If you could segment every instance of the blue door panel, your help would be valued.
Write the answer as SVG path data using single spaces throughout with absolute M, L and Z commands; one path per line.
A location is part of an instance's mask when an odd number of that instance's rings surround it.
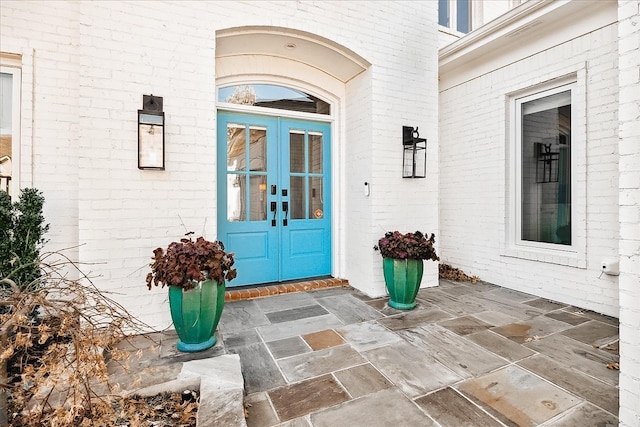
M 303 206 L 291 211 L 305 212 L 301 218 L 291 218 L 286 226 L 282 227 L 280 267 L 281 271 L 281 280 L 290 280 L 302 277 L 322 276 L 331 274 L 331 236 L 330 133 L 330 125 L 326 123 L 311 122 L 302 120 L 282 119 L 279 128 L 281 153 L 280 158 L 283 165 L 297 165 L 301 163 L 290 158 L 295 154 L 300 155 L 299 145 L 300 133 L 304 131 L 304 167 L 295 166 L 296 170 L 285 167 L 280 170 L 280 181 L 289 187 L 294 180 L 303 180 L 305 185 L 297 191 L 304 189 Z M 321 164 L 313 165 L 314 157 L 312 148 L 314 136 L 322 139 L 322 157 Z M 321 208 L 310 209 L 314 198 L 320 197 L 319 192 L 322 196 Z M 312 182 L 321 182 L 323 188 L 314 190 Z M 297 146 L 289 145 L 294 139 Z M 290 204 L 297 201 L 289 199 Z
M 242 248 L 242 252 L 235 257 L 236 259 L 257 260 L 269 259 L 269 234 L 266 232 L 241 232 L 239 233 L 228 233 L 228 245 L 231 247 Z
M 323 254 L 326 249 L 327 249 L 323 238 L 324 229 L 305 229 L 303 230 L 292 230 L 289 232 L 290 240 L 289 244 L 290 248 L 290 256 L 303 256 Z

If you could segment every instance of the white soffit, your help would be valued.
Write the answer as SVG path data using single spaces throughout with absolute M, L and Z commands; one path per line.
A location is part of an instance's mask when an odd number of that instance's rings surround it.
M 523 58 L 573 39 L 587 33 L 617 22 L 617 2 L 613 0 L 586 1 L 582 0 L 529 0 L 524 3 L 439 50 L 439 70 L 441 91 L 474 77 L 507 65 Z
M 302 63 L 322 71 L 345 83 L 367 69 L 371 64 L 363 58 L 347 48 L 324 38 L 305 32 L 281 28 L 265 27 L 243 27 L 218 31 L 216 35 L 216 58 L 221 58 L 245 55 L 263 55 L 283 58 Z

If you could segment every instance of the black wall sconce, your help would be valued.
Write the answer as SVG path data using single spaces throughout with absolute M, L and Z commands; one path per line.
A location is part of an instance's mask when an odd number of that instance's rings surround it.
M 423 138 L 419 138 L 419 134 L 417 126 L 415 129 L 409 126 L 403 126 L 403 178 L 426 178 L 426 146 L 427 140 Z
M 165 170 L 164 157 L 164 123 L 163 98 L 151 95 L 143 95 L 143 109 L 138 111 L 138 169 L 148 169 Z

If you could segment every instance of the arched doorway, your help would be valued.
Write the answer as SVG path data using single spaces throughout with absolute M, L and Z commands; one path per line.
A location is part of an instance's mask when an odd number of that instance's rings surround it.
M 217 32 L 216 52 L 218 171 L 218 237 L 236 256 L 239 277 L 232 282 L 233 286 L 282 281 L 329 275 L 335 270 L 335 253 L 341 249 L 333 230 L 341 207 L 333 189 L 339 188 L 340 177 L 334 166 L 340 162 L 338 151 L 341 104 L 344 100 L 345 83 L 368 67 L 368 63 L 353 52 L 327 40 L 305 32 L 269 27 L 246 27 Z M 278 97 L 262 96 L 260 92 L 274 87 L 293 95 Z

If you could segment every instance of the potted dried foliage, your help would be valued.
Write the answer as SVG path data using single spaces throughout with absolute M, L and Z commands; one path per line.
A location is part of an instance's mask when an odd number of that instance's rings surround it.
M 403 234 L 398 231 L 387 232 L 373 249 L 379 250 L 383 258 L 383 271 L 386 285 L 389 295 L 389 306 L 402 310 L 409 310 L 414 308 L 416 304 L 415 299 L 420 287 L 423 271 L 423 260 L 439 261 L 434 247 L 435 237 L 433 233 L 428 237 L 419 231 Z
M 216 343 L 215 331 L 221 316 L 224 305 L 225 282 L 234 279 L 237 273 L 233 267 L 234 261 L 233 254 L 225 252 L 223 242 L 211 241 L 199 237 L 194 241 L 189 237 L 170 244 L 166 250 L 159 248 L 155 249 L 150 273 L 146 276 L 146 282 L 149 289 L 153 286 L 169 286 L 169 301 L 172 320 L 179 338 L 177 345 L 178 350 L 186 352 L 195 352 L 208 349 Z

